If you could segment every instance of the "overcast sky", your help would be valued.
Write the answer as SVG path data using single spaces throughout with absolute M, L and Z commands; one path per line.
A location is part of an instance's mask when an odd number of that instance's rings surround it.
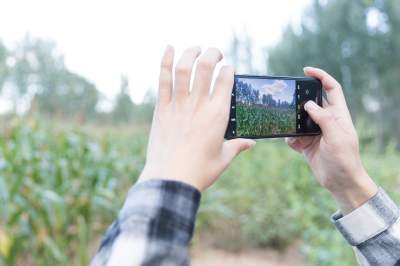
M 65 57 L 66 64 L 72 70 L 86 77 L 97 85 L 100 91 L 109 96 L 113 96 L 119 87 L 121 73 L 127 75 L 130 81 L 131 94 L 135 102 L 139 102 L 148 88 L 156 88 L 160 56 L 167 44 L 175 45 L 178 55 L 186 46 L 199 45 L 203 48 L 214 46 L 226 51 L 233 31 L 247 30 L 255 43 L 254 54 L 261 54 L 263 47 L 273 45 L 279 40 L 281 32 L 288 23 L 298 23 L 304 9 L 312 1 L 308 0 L 253 1 L 204 0 L 200 1 L 181 0 L 147 1 L 121 0 L 106 1 L 82 0 L 10 0 L 1 2 L 0 17 L 0 37 L 7 45 L 11 46 L 28 32 L 33 36 L 54 40 Z
M 296 84 L 295 85 L 295 80 L 289 80 L 267 79 L 251 79 L 241 78 L 242 81 L 252 86 L 252 88 L 260 91 L 260 99 L 262 99 L 262 95 L 264 94 L 268 95 L 269 93 L 276 101 L 280 100 L 290 103 L 292 102 Z

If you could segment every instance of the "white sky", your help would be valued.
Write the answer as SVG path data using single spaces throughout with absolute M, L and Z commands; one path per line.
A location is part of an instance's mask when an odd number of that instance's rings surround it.
M 254 42 L 256 54 L 261 54 L 263 47 L 273 45 L 279 40 L 281 32 L 288 23 L 298 23 L 304 8 L 312 1 L 308 0 L 251 1 L 205 0 L 200 1 L 182 0 L 147 1 L 121 0 L 106 1 L 98 0 L 2 0 L 0 12 L 0 38 L 9 46 L 22 39 L 27 32 L 36 37 L 54 40 L 60 50 L 65 56 L 65 61 L 69 69 L 86 77 L 97 85 L 98 89 L 110 97 L 114 95 L 119 87 L 121 73 L 127 75 L 130 81 L 131 94 L 135 102 L 140 102 L 147 89 L 157 87 L 158 70 L 160 57 L 167 44 L 174 45 L 178 54 L 187 46 L 200 45 L 203 49 L 212 46 L 227 50 L 233 31 L 247 30 Z

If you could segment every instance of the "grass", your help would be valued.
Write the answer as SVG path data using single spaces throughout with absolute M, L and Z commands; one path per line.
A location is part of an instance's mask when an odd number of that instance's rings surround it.
M 296 133 L 296 113 L 294 110 L 286 109 L 272 108 L 268 108 L 262 105 L 247 105 L 238 103 L 236 107 L 236 111 L 237 129 L 238 136 L 265 136 L 274 134 L 291 133 Z
M 15 120 L 2 129 L 0 136 L 0 233 L 0 265 L 87 265 L 102 234 L 115 217 L 124 200 L 126 192 L 135 181 L 143 166 L 146 142 L 146 130 L 119 131 L 114 129 L 88 127 L 82 130 L 71 127 L 55 127 L 36 120 Z M 341 265 L 355 265 L 351 249 L 336 231 L 328 219 L 335 210 L 335 205 L 328 193 L 319 187 L 302 157 L 288 149 L 281 140 L 259 141 L 254 150 L 244 153 L 235 160 L 228 170 L 214 186 L 204 193 L 198 217 L 195 241 L 201 233 L 211 233 L 222 247 L 233 249 L 255 246 L 281 249 L 300 239 L 303 244 L 302 249 L 309 265 L 335 265 L 335 261 L 341 261 Z M 386 153 L 380 155 L 368 150 L 363 151 L 364 161 L 369 172 L 395 199 L 400 200 L 397 190 L 399 178 L 398 164 L 400 155 L 390 148 Z

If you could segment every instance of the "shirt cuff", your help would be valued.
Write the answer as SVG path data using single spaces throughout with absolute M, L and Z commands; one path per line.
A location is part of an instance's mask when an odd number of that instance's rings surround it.
M 331 220 L 342 235 L 352 246 L 356 246 L 378 235 L 386 230 L 393 225 L 399 216 L 399 209 L 397 206 L 385 192 L 381 187 L 376 194 L 364 204 L 350 213 L 344 216 L 338 211 L 332 215 Z
M 165 228 L 161 230 L 171 229 L 183 231 L 187 237 L 181 238 L 184 242 L 189 241 L 194 229 L 195 221 L 201 197 L 201 193 L 193 187 L 187 184 L 178 181 L 155 179 L 144 181 L 135 184 L 130 190 L 126 200 L 118 218 L 121 223 L 140 217 L 145 220 L 151 220 L 153 228 Z

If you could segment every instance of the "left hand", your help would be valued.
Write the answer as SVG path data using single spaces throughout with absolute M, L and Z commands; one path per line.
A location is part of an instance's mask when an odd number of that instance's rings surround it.
M 304 107 L 312 119 L 320 126 L 322 133 L 320 136 L 310 136 L 294 138 L 289 138 L 287 141 L 290 147 L 300 153 L 304 154 L 315 176 L 321 185 L 329 191 L 335 199 L 342 213 L 346 214 L 359 207 L 377 193 L 378 189 L 366 171 L 362 163 L 359 151 L 359 145 L 357 133 L 353 124 L 345 99 L 341 85 L 331 76 L 323 70 L 315 68 L 307 67 L 305 70 L 305 75 L 320 79 L 327 94 L 327 98 L 324 102 L 322 107 L 311 101 L 307 102 Z

